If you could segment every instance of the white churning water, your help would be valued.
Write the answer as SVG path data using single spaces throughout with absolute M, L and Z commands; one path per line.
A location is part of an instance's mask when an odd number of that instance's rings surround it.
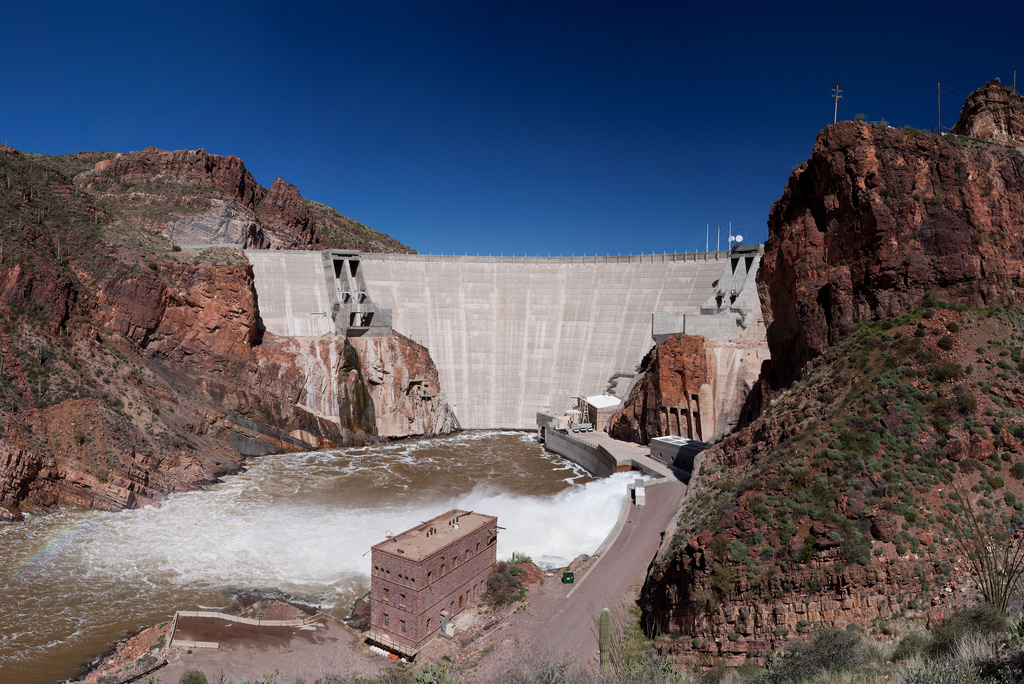
M 369 587 L 370 545 L 454 507 L 496 515 L 502 528 L 498 542 L 499 559 L 521 551 L 546 568 L 562 566 L 581 553 L 592 553 L 612 529 L 624 501 L 629 474 L 594 481 L 579 468 L 543 451 L 531 434 L 487 432 L 361 448 L 269 456 L 251 460 L 247 470 L 207 489 L 171 497 L 160 506 L 116 513 L 63 510 L 14 523 L 0 523 L 0 681 L 49 682 L 72 675 L 81 663 L 97 655 L 126 631 L 165 620 L 176 610 L 224 607 L 235 589 L 278 590 L 341 616 Z

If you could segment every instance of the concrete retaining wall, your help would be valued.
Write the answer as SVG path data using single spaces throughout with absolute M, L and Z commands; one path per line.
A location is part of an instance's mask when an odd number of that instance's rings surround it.
M 544 435 L 544 443 L 546 448 L 573 462 L 587 470 L 590 474 L 596 477 L 606 477 L 616 472 L 617 461 L 611 454 L 599 446 L 594 446 L 552 429 L 546 429 Z

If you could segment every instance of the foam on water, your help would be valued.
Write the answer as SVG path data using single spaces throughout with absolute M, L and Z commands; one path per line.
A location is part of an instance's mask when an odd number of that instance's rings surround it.
M 178 609 L 225 606 L 232 588 L 276 589 L 340 614 L 369 587 L 370 545 L 454 507 L 496 515 L 502 528 L 498 541 L 499 559 L 523 551 L 545 567 L 563 566 L 580 553 L 593 553 L 613 527 L 626 497 L 627 474 L 592 481 L 581 469 L 542 451 L 530 435 L 519 433 L 471 433 L 445 439 L 413 441 L 365 448 L 270 456 L 254 460 L 246 471 L 204 490 L 171 496 L 162 506 L 112 513 L 62 511 L 0 526 L 0 615 L 0 674 L 11 664 L 38 659 L 82 640 L 108 641 L 126 625 L 158 621 Z M 35 619 L 47 614 L 45 626 Z

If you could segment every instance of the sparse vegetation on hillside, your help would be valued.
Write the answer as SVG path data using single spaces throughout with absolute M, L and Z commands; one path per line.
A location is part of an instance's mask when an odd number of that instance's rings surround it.
M 305 201 L 312 211 L 323 234 L 334 244 L 343 249 L 357 249 L 370 252 L 416 253 L 396 240 L 342 214 L 329 206 L 310 200 Z
M 708 616 L 728 604 L 738 606 L 777 601 L 791 595 L 838 595 L 845 567 L 887 567 L 888 577 L 908 578 L 878 586 L 893 617 L 868 626 L 871 632 L 890 634 L 900 620 L 925 620 L 928 608 L 951 597 L 944 587 L 977 591 L 974 572 L 943 520 L 959 485 L 993 535 L 1015 559 L 1024 553 L 1017 532 L 1024 524 L 1020 473 L 1024 473 L 1024 366 L 1021 349 L 1024 338 L 1024 312 L 1014 307 L 981 310 L 927 307 L 895 319 L 852 325 L 843 338 L 806 368 L 802 378 L 776 396 L 754 433 L 733 435 L 714 448 L 683 511 L 674 544 L 678 554 L 697 543 L 696 561 L 687 567 L 689 600 Z M 774 642 L 834 625 L 805 621 L 753 634 Z

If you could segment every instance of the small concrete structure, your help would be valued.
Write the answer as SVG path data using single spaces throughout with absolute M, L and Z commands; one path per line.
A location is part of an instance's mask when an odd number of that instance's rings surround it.
M 622 400 L 613 395 L 596 395 L 585 397 L 585 403 L 589 422 L 593 425 L 595 430 L 600 431 L 604 431 L 608 421 L 622 405 Z
M 448 621 L 485 592 L 487 579 L 496 561 L 497 517 L 455 509 L 373 546 L 371 552 L 370 628 L 366 640 L 395 652 L 412 657 L 442 629 L 451 636 Z
M 688 483 L 693 470 L 694 458 L 708 447 L 706 443 L 678 436 L 667 436 L 652 439 L 650 443 L 650 456 L 664 464 L 670 465 L 677 469 L 684 478 L 684 482 Z

